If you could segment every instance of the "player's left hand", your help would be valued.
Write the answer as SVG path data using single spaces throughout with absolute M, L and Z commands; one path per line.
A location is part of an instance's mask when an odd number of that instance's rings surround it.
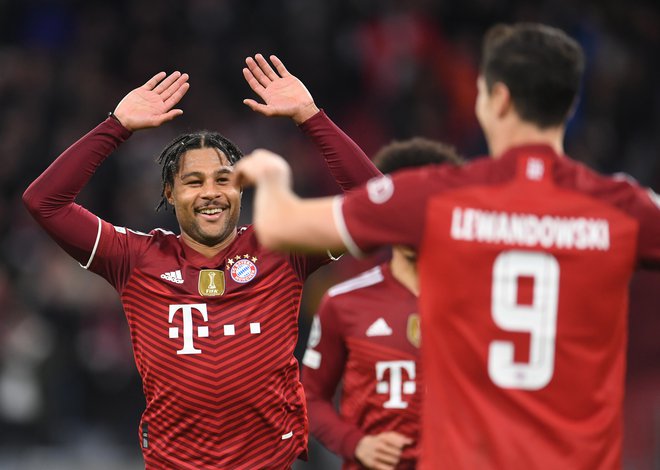
M 246 57 L 246 63 L 247 67 L 243 69 L 244 76 L 251 89 L 264 100 L 265 104 L 260 103 L 252 99 L 242 100 L 245 104 L 253 110 L 267 116 L 283 116 L 292 118 L 297 124 L 301 124 L 319 111 L 310 93 L 301 81 L 289 72 L 284 65 L 275 55 L 271 55 L 270 59 L 276 69 L 275 71 L 261 54 L 257 54 L 253 57 Z

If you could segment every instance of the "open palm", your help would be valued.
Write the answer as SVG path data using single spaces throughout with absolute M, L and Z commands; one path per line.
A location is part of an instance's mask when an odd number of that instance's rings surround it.
M 243 69 L 244 76 L 251 89 L 266 103 L 260 103 L 252 99 L 247 99 L 243 102 L 255 111 L 268 116 L 283 116 L 290 117 L 299 124 L 315 114 L 318 110 L 310 93 L 301 81 L 293 75 L 289 73 L 281 61 L 275 55 L 269 56 L 276 69 L 275 71 L 260 53 L 253 58 L 249 56 L 246 60 L 247 67 Z
M 173 108 L 181 99 L 189 89 L 188 75 L 175 72 L 167 76 L 163 71 L 153 77 L 143 85 L 133 90 L 126 95 L 117 106 L 114 113 L 124 127 L 132 131 L 159 126 L 164 122 L 168 121 L 182 114 L 182 110 Z

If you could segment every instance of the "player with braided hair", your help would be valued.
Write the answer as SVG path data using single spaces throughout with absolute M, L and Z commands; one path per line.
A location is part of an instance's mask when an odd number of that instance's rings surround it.
M 162 199 L 158 207 L 172 205 L 181 230 L 179 235 L 159 229 L 143 234 L 106 222 L 74 202 L 99 165 L 135 131 L 157 126 L 183 113 L 175 107 L 188 89 L 188 75 L 176 72 L 167 76 L 163 71 L 127 95 L 115 109 L 114 114 L 65 151 L 26 191 L 23 198 L 32 215 L 80 265 L 104 277 L 119 292 L 131 333 L 134 355 L 146 398 L 139 437 L 147 469 L 230 469 L 289 468 L 295 459 L 307 453 L 307 422 L 304 395 L 293 351 L 297 340 L 299 307 L 303 282 L 314 270 L 330 261 L 330 256 L 283 255 L 263 248 L 257 241 L 251 226 L 238 227 L 242 191 L 230 177 L 242 152 L 227 139 L 214 132 L 187 133 L 169 144 L 158 159 L 162 167 Z M 243 73 L 249 85 L 264 101 L 245 100 L 248 106 L 263 114 L 290 116 L 322 151 L 336 180 L 345 190 L 379 174 L 364 153 L 317 108 L 305 86 L 272 56 L 277 73 L 261 55 L 248 59 Z

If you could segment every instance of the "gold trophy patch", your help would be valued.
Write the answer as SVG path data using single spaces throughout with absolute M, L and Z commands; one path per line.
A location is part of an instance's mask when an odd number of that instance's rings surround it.
M 421 336 L 420 317 L 417 313 L 409 315 L 407 323 L 407 337 L 411 344 L 418 348 L 420 347 L 421 341 Z
M 225 290 L 225 279 L 224 272 L 219 270 L 210 270 L 207 269 L 199 271 L 198 292 L 203 296 L 220 296 L 224 294 Z

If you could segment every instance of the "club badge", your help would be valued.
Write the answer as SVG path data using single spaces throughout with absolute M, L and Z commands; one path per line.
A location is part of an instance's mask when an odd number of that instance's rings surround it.
M 248 253 L 242 256 L 238 255 L 228 260 L 226 268 L 229 269 L 231 278 L 236 282 L 242 284 L 248 283 L 256 277 L 258 270 L 256 265 L 257 259 L 256 257 L 251 257 Z
M 407 337 L 411 344 L 419 349 L 421 342 L 421 337 L 420 318 L 418 314 L 414 313 L 408 317 L 407 326 Z
M 220 296 L 224 294 L 225 290 L 225 276 L 223 271 L 217 270 L 209 270 L 205 269 L 199 271 L 198 292 L 203 296 Z

